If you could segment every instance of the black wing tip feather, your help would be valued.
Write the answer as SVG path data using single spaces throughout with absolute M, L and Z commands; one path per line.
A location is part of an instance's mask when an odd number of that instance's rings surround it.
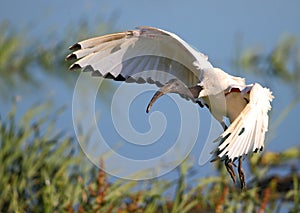
M 79 43 L 75 43 L 75 44 L 69 47 L 69 50 L 75 51 L 83 48 L 81 46 Z
M 73 71 L 74 70 L 80 69 L 83 68 L 79 65 L 75 63 L 76 64 L 72 64 L 69 68 L 69 70 Z
M 120 74 L 117 76 L 116 77 L 114 76 L 110 73 L 108 73 L 103 76 L 99 70 L 92 70 L 93 71 L 92 74 L 93 77 L 102 77 L 106 79 L 111 79 L 115 81 L 126 81 L 127 79 L 121 75 Z M 91 70 L 87 70 L 90 71 L 91 71 Z M 92 68 L 91 66 L 90 68 Z
M 65 59 L 66 61 L 75 60 L 77 59 L 77 56 L 73 53 L 72 53 L 68 55 L 67 56 Z
M 94 70 L 96 71 L 93 71 L 91 75 L 94 77 L 102 77 L 102 75 L 99 70 Z
M 110 79 L 112 79 L 116 81 L 124 81 L 127 79 L 125 78 L 121 75 L 120 74 L 117 76 L 116 77 L 114 76 L 110 73 L 109 72 L 106 76 L 105 74 L 105 78 Z
M 69 50 L 73 51 L 80 50 L 82 48 L 80 44 L 78 43 L 75 44 L 69 47 Z M 70 54 L 66 56 L 65 60 L 67 61 L 74 60 L 78 59 L 76 55 L 77 54 L 71 53 Z
M 244 157 L 248 155 L 249 154 L 242 154 L 237 157 L 232 158 L 234 159 L 229 158 L 228 154 L 228 150 L 222 157 L 217 156 L 230 144 L 227 144 L 225 148 L 221 150 L 220 151 L 217 147 L 217 149 L 212 151 L 211 154 L 214 154 L 214 156 L 212 160 L 210 160 L 211 163 L 216 161 L 219 160 L 224 161 L 228 163 L 234 162 L 241 157 Z M 259 147 L 261 148 L 256 148 L 253 152 L 255 153 L 262 152 L 264 148 L 264 146 Z
M 255 153 L 262 152 L 264 148 L 264 146 L 259 147 L 261 148 L 256 148 L 253 152 Z

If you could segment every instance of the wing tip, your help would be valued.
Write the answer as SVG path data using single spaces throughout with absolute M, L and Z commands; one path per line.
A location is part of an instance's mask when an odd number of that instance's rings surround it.
M 78 59 L 77 58 L 76 54 L 72 53 L 68 55 L 67 56 L 65 59 L 67 61 L 74 60 Z
M 81 69 L 82 67 L 78 64 L 74 63 L 76 64 L 72 64 L 69 68 L 70 71 L 77 70 L 77 69 Z
M 81 49 L 82 47 L 79 43 L 75 43 L 75 44 L 69 47 L 69 50 L 75 51 Z
M 255 153 L 262 152 L 264 148 L 264 146 L 260 146 L 262 147 L 256 148 L 252 151 Z

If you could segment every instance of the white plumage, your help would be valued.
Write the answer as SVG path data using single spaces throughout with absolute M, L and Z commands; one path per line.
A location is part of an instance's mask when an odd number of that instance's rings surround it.
M 235 176 L 231 164 L 236 159 L 250 152 L 261 150 L 264 144 L 265 134 L 268 129 L 268 112 L 271 108 L 270 102 L 273 98 L 272 93 L 267 89 L 256 83 L 254 84 L 246 85 L 245 79 L 232 76 L 218 68 L 214 68 L 208 60 L 207 56 L 197 51 L 175 34 L 159 29 L 151 27 L 138 27 L 137 29 L 93 38 L 79 42 L 69 48 L 75 51 L 67 56 L 66 60 L 76 59 L 80 59 L 71 66 L 70 69 L 81 68 L 88 70 L 93 71 L 92 75 L 138 83 L 153 83 L 162 88 L 154 95 L 147 109 L 148 112 L 156 99 L 167 93 L 177 93 L 184 97 L 197 103 L 201 106 L 206 105 L 212 114 L 222 125 L 225 131 L 216 141 L 221 143 L 214 153 L 216 157 L 225 160 L 227 169 L 235 182 Z M 231 123 L 228 129 L 223 120 L 227 116 Z M 242 169 L 240 164 L 239 171 L 241 183 L 244 181 Z
M 74 64 L 71 68 L 78 67 L 84 68 L 88 66 L 103 77 L 109 73 L 114 77 L 121 75 L 126 79 L 130 77 L 136 80 L 140 77 L 147 82 L 149 76 L 139 75 L 140 71 L 153 70 L 157 70 L 166 72 L 176 76 L 184 83 L 188 86 L 194 85 L 199 81 L 200 69 L 209 68 L 213 67 L 207 60 L 208 57 L 196 51 L 176 35 L 159 29 L 147 27 L 139 27 L 138 30 L 130 31 L 103 36 L 82 41 L 72 46 L 71 50 L 79 49 L 68 56 L 69 59 L 81 59 Z M 152 80 L 156 80 L 160 83 L 165 84 L 169 79 L 167 74 L 164 76 L 156 76 L 154 71 L 151 76 Z
M 222 151 L 217 155 L 221 158 L 225 156 L 232 160 L 247 153 L 257 151 L 263 149 L 264 144 L 265 134 L 268 129 L 268 116 L 267 112 L 271 109 L 270 101 L 274 98 L 273 97 L 269 89 L 263 88 L 260 84 L 255 83 L 251 88 L 250 93 L 249 102 L 243 110 L 238 116 L 231 124 L 228 128 L 217 140 L 218 141 L 224 139 L 226 136 L 226 140 L 217 148 Z

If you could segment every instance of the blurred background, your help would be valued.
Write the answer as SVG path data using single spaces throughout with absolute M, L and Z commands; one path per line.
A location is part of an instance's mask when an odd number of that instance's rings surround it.
M 2 1 L 0 12 L 0 129 L 0 159 L 1 191 L 0 210 L 6 212 L 32 212 L 36 206 L 50 211 L 91 212 L 102 210 L 108 212 L 138 212 L 142 210 L 147 212 L 191 212 L 201 207 L 203 211 L 207 212 L 220 210 L 253 212 L 262 210 L 297 211 L 299 207 L 299 156 L 300 82 L 300 58 L 299 39 L 300 35 L 299 14 L 300 3 L 295 0 L 287 1 L 260 1 L 254 0 L 250 2 L 232 1 L 156 1 L 98 1 L 94 0 L 77 1 L 11 1 Z M 248 83 L 258 82 L 270 88 L 275 96 L 264 155 L 253 156 L 246 167 L 246 175 L 250 189 L 246 192 L 241 192 L 232 183 L 221 166 L 209 163 L 200 166 L 197 162 L 210 128 L 204 124 L 212 122 L 207 110 L 198 109 L 200 122 L 199 137 L 188 159 L 176 170 L 158 179 L 141 182 L 127 181 L 108 176 L 88 161 L 77 142 L 72 124 L 72 96 L 79 73 L 67 71 L 70 64 L 63 59 L 69 53 L 68 47 L 80 40 L 109 33 L 131 29 L 137 26 L 154 26 L 177 34 L 194 47 L 208 56 L 211 63 L 231 74 L 245 77 Z M 173 133 L 179 128 L 172 118 L 178 111 L 175 104 L 167 98 L 163 98 L 154 106 L 154 110 L 162 111 L 167 118 L 169 130 L 160 142 L 162 148 L 153 147 L 149 155 L 137 146 L 124 145 L 118 150 L 122 154 L 138 158 L 155 157 L 173 145 L 174 139 Z M 97 105 L 101 117 L 108 139 L 122 144 L 122 139 L 113 128 L 109 114 L 113 92 L 120 85 L 116 82 L 106 81 L 101 91 Z M 140 132 L 147 132 L 149 128 L 148 116 L 144 110 L 153 93 L 146 93 L 135 100 L 130 115 L 132 125 Z M 84 140 L 89 140 L 88 136 L 83 134 Z

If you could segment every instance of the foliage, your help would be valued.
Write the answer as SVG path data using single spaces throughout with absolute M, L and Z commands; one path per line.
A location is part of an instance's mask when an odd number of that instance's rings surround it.
M 261 75 L 270 76 L 274 76 L 284 82 L 296 88 L 297 96 L 300 96 L 300 89 L 299 85 L 300 79 L 300 48 L 297 44 L 297 38 L 294 36 L 285 36 L 277 45 L 270 53 L 266 54 L 261 50 L 257 48 L 250 48 L 244 51 L 238 62 L 239 66 L 251 72 Z
M 0 158 L 1 164 L 0 171 L 1 175 L 0 184 L 0 206 L 1 212 L 8 212 L 39 211 L 42 207 L 46 211 L 51 211 L 53 210 L 62 211 L 64 207 L 78 196 L 79 186 L 76 185 L 76 178 L 79 174 L 79 168 L 77 165 L 79 158 L 74 155 L 75 150 L 74 139 L 64 136 L 61 132 L 55 133 L 53 127 L 55 117 L 51 118 L 48 114 L 43 115 L 49 108 L 49 104 L 44 104 L 32 108 L 26 112 L 20 120 L 16 121 L 15 115 L 16 111 L 16 105 L 14 105 L 8 115 L 0 121 Z M 56 116 L 60 115 L 60 110 L 55 112 Z M 41 128 L 46 124 L 47 128 Z
M 17 121 L 15 114 L 17 105 L 13 105 L 12 109 L 0 123 L 0 157 L 1 163 L 0 172 L 3 176 L 0 180 L 0 212 L 34 212 L 42 209 L 47 212 L 140 212 L 225 212 L 234 212 L 238 211 L 249 212 L 262 212 L 266 210 L 271 213 L 280 207 L 280 201 L 293 201 L 295 211 L 298 207 L 299 201 L 299 177 L 295 171 L 285 177 L 271 176 L 266 179 L 267 171 L 271 168 L 288 165 L 292 162 L 299 162 L 300 156 L 300 149 L 289 149 L 279 154 L 266 152 L 263 156 L 252 156 L 250 166 L 254 179 L 247 190 L 242 191 L 232 184 L 222 166 L 219 166 L 218 175 L 194 180 L 192 187 L 187 180 L 191 170 L 190 165 L 187 160 L 178 168 L 179 176 L 175 181 L 161 180 L 157 179 L 140 184 L 135 181 L 126 181 L 121 179 L 110 183 L 109 178 L 105 172 L 91 167 L 85 171 L 80 167 L 84 155 L 76 154 L 76 143 L 73 138 L 67 137 L 61 132 L 54 133 L 54 118 L 42 113 L 50 107 L 49 104 L 37 105 L 29 110 Z M 168 198 L 163 196 L 172 186 L 176 186 L 175 195 Z M 54 113 L 59 115 L 61 108 Z M 280 154 L 280 161 L 271 159 L 278 159 Z
M 28 71 L 29 66 L 34 60 L 30 52 L 28 55 L 24 49 L 24 44 L 25 42 L 21 36 L 13 31 L 14 30 L 9 30 L 9 26 L 3 22 L 0 26 L 1 37 L 0 38 L 0 76 L 7 76 L 5 79 L 1 77 L 0 83 L 0 87 L 3 91 L 5 84 L 14 85 L 14 81 L 17 81 L 12 76 L 22 79 L 26 81 L 31 79 Z
M 253 47 L 249 48 L 242 52 L 240 58 L 239 56 L 237 60 L 236 65 L 244 70 L 255 74 L 259 76 L 265 77 L 269 83 L 271 78 L 272 79 L 276 78 L 290 88 L 290 94 L 293 94 L 294 97 L 291 101 L 277 118 L 273 124 L 273 128 L 276 129 L 279 125 L 285 118 L 297 105 L 300 101 L 300 47 L 296 36 L 286 35 L 281 39 L 278 43 L 269 53 L 265 53 L 262 48 Z M 278 87 L 278 85 L 274 85 L 274 87 Z

